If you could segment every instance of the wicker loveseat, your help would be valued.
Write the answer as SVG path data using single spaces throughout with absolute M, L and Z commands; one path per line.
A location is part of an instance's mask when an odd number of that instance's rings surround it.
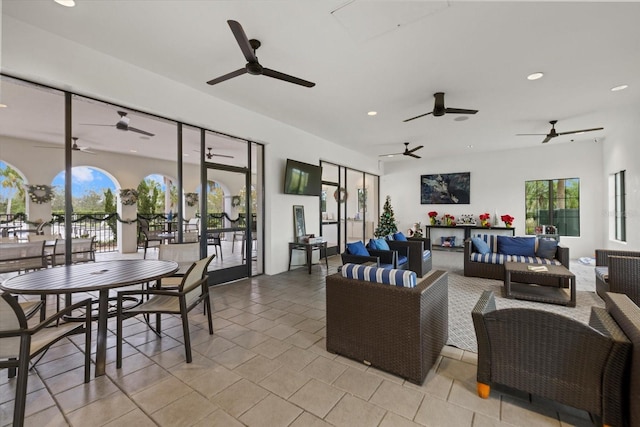
M 601 419 L 604 425 L 626 426 L 629 418 L 629 402 L 637 408 L 638 364 L 631 376 L 629 371 L 632 361 L 633 339 L 638 343 L 640 327 L 640 310 L 623 295 L 617 294 L 607 302 L 608 313 L 603 308 L 593 307 L 588 325 L 555 313 L 529 308 L 515 308 L 496 310 L 494 297 L 492 291 L 485 291 L 472 311 L 472 316 L 478 343 L 478 365 L 477 369 L 478 395 L 488 399 L 491 386 L 504 386 L 585 410 Z M 636 388 L 634 394 L 629 392 L 629 376 Z
M 448 279 L 446 271 L 433 271 L 430 275 L 418 280 L 415 287 L 410 288 L 346 278 L 339 273 L 326 277 L 326 345 L 327 351 L 348 357 L 404 378 L 416 384 L 422 384 L 428 372 L 439 356 L 448 338 Z
M 487 241 L 491 249 L 491 253 L 483 255 L 475 251 L 471 238 L 464 241 L 464 275 L 468 277 L 478 277 L 502 280 L 504 279 L 504 263 L 508 261 L 515 262 L 521 262 L 543 264 L 551 264 L 562 265 L 568 269 L 569 267 L 569 248 L 558 245 L 553 258 L 545 258 L 537 257 L 505 255 L 498 253 L 497 242 L 497 236 L 493 235 L 478 235 L 485 241 Z M 556 278 L 551 277 L 545 282 L 545 278 L 539 278 L 541 284 L 552 286 L 557 286 L 558 283 Z M 513 279 L 517 282 L 517 277 Z
M 634 251 L 598 249 L 595 251 L 596 255 L 595 277 L 596 279 L 596 291 L 599 296 L 604 299 L 606 292 L 622 293 L 628 295 L 630 299 L 640 306 L 640 252 Z

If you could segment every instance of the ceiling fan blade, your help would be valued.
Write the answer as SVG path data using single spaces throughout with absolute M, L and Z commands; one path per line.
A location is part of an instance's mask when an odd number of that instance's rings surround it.
M 542 142 L 542 143 L 546 143 L 550 141 L 553 137 L 554 136 L 547 136 Z
M 80 125 L 84 125 L 97 126 L 114 127 L 117 125 L 104 124 L 100 124 L 82 123 L 78 124 Z
M 292 76 L 267 68 L 263 68 L 263 75 L 281 80 L 300 85 L 306 87 L 310 88 L 315 86 L 315 83 L 308 81 Z
M 92 151 L 89 151 L 89 149 L 85 147 L 83 147 L 75 151 L 79 151 L 87 154 L 96 155 L 96 153 Z
M 405 155 L 410 156 L 415 158 L 419 158 L 418 159 L 422 157 L 415 154 L 411 153 L 413 152 L 407 152 L 409 153 L 405 153 Z
M 557 135 L 564 135 L 580 133 L 587 132 L 603 130 L 604 128 L 602 127 L 598 127 L 600 128 L 595 128 L 579 130 L 563 132 L 558 132 Z
M 421 145 L 419 146 L 418 146 L 412 149 L 405 152 L 405 154 L 409 154 L 414 152 L 424 147 L 425 146 Z
M 132 127 L 129 126 L 127 129 L 129 131 L 135 132 L 141 134 L 152 137 L 155 136 L 154 134 L 149 132 Z
M 215 85 L 216 84 L 241 75 L 247 73 L 246 68 L 242 68 L 237 70 L 219 77 L 218 77 L 207 82 L 207 84 L 211 85 Z
M 216 154 L 211 154 L 212 157 L 220 157 L 229 158 L 233 158 L 235 157 L 230 155 Z
M 432 114 L 432 112 L 428 112 L 428 113 L 423 114 L 404 120 L 402 121 L 404 122 L 408 122 L 422 117 L 426 116 L 430 114 Z
M 445 108 L 445 113 L 448 114 L 475 114 L 479 111 L 478 110 L 464 109 L 454 108 Z
M 258 62 L 257 58 L 241 25 L 237 21 L 231 20 L 227 20 L 228 24 L 235 37 L 238 44 L 247 62 Z
M 59 147 L 51 146 L 34 146 L 34 148 L 38 148 L 53 149 L 64 149 L 64 147 L 63 146 Z
M 516 136 L 538 136 L 549 135 L 545 133 L 541 134 L 537 133 L 535 134 L 524 133 L 520 134 L 516 134 Z
M 398 155 L 402 155 L 406 153 L 402 152 L 400 153 L 393 153 L 378 155 L 381 157 L 390 157 Z

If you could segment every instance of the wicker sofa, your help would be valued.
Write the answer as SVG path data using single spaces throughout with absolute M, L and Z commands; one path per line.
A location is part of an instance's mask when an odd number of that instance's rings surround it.
M 494 294 L 485 290 L 472 312 L 472 316 L 478 342 L 478 365 L 477 370 L 478 394 L 485 399 L 489 397 L 491 387 L 495 385 L 505 386 L 587 411 L 601 419 L 600 425 L 628 425 L 630 402 L 634 402 L 635 418 L 640 412 L 638 402 L 638 367 L 636 362 L 635 371 L 629 372 L 632 361 L 633 344 L 637 345 L 640 337 L 640 310 L 623 295 L 617 294 L 607 302 L 608 313 L 603 308 L 593 307 L 588 325 L 555 313 L 529 308 L 515 308 L 496 310 Z M 629 379 L 635 388 L 635 392 L 629 393 Z
M 495 250 L 487 256 L 482 256 L 474 252 L 472 241 L 467 238 L 464 243 L 464 275 L 468 277 L 477 277 L 501 280 L 504 280 L 504 262 L 508 261 L 525 262 L 544 264 L 559 264 L 569 269 L 569 248 L 559 245 L 558 246 L 553 259 L 546 259 L 534 257 L 530 257 L 501 255 L 497 254 Z M 558 286 L 557 278 L 549 277 L 551 278 L 539 278 L 540 284 L 552 286 Z M 513 281 L 517 281 L 517 277 L 514 277 Z
M 446 271 L 433 271 L 430 275 L 418 280 L 416 287 L 407 288 L 347 278 L 338 273 L 326 277 L 326 345 L 327 351 L 351 358 L 404 378 L 416 384 L 422 384 L 428 372 L 439 356 L 448 338 L 448 277 Z
M 604 299 L 606 292 L 622 293 L 628 295 L 630 299 L 640 306 L 640 252 L 634 251 L 598 249 L 595 251 L 596 255 L 595 277 L 596 279 L 596 291 L 599 296 Z

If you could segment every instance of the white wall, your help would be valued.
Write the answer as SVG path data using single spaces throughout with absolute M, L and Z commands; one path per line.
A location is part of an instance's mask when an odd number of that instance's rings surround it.
M 285 158 L 316 164 L 322 159 L 379 175 L 377 158 L 366 156 L 277 121 L 215 98 L 208 94 L 168 79 L 21 22 L 3 15 L 2 71 L 12 75 L 147 112 L 266 144 L 265 159 L 265 274 L 275 274 L 287 269 L 288 261 L 288 243 L 293 237 L 293 222 L 292 205 L 297 204 L 305 206 L 308 231 L 317 234 L 319 230 L 318 221 L 318 198 L 284 195 L 282 191 Z M 125 188 L 134 186 L 134 176 L 128 174 L 121 183 Z
M 608 129 L 607 137 L 603 144 L 603 168 L 601 178 L 604 184 L 602 196 L 603 206 L 600 212 L 600 220 L 607 225 L 602 231 L 603 247 L 612 249 L 635 250 L 640 250 L 640 142 L 640 122 L 638 118 L 638 112 L 625 108 L 616 112 L 616 121 L 613 126 Z M 626 202 L 626 243 L 620 242 L 609 237 L 614 233 L 609 227 L 612 213 L 608 210 L 607 199 L 608 201 L 607 184 L 609 175 L 625 170 Z
M 440 215 L 448 213 L 457 217 L 462 214 L 478 215 L 487 211 L 493 216 L 497 210 L 498 215 L 509 214 L 515 218 L 516 235 L 524 235 L 525 219 L 525 181 L 530 180 L 565 178 L 580 178 L 580 231 L 581 237 L 561 237 L 561 244 L 569 247 L 571 258 L 593 255 L 594 249 L 601 246 L 601 238 L 604 225 L 601 217 L 603 186 L 602 178 L 601 145 L 594 143 L 570 143 L 556 144 L 550 143 L 534 148 L 484 153 L 471 153 L 467 155 L 445 158 L 429 159 L 428 151 L 421 153 L 426 160 L 415 161 L 411 159 L 388 163 L 385 167 L 385 174 L 381 181 L 381 199 L 389 195 L 400 230 L 406 230 L 414 223 L 420 221 L 424 225 L 428 223 L 427 212 L 434 210 Z M 420 205 L 420 174 L 471 172 L 471 203 L 467 205 Z

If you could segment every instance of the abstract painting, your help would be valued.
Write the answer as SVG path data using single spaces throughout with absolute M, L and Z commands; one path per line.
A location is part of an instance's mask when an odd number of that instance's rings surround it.
M 425 175 L 421 175 L 421 204 L 470 204 L 470 171 L 463 173 L 435 174 Z

